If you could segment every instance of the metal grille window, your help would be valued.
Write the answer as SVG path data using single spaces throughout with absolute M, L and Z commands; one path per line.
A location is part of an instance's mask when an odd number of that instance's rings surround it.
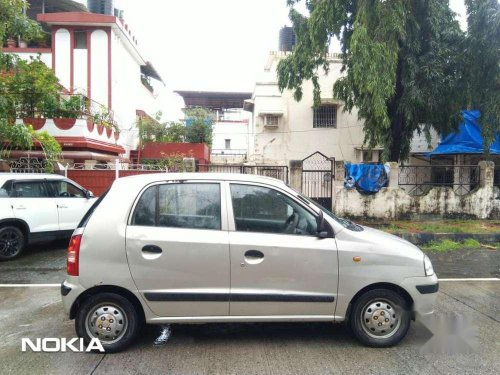
M 278 126 L 279 124 L 279 116 L 275 115 L 266 115 L 265 118 L 265 125 L 268 126 Z
M 337 105 L 320 105 L 319 107 L 314 109 L 313 128 L 337 128 Z

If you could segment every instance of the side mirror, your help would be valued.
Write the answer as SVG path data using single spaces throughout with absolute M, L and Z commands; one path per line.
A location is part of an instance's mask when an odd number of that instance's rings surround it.
M 88 199 L 92 198 L 93 197 L 94 197 L 93 193 L 89 190 L 86 190 L 85 193 L 85 197 Z
M 319 214 L 316 218 L 317 228 L 317 237 L 320 238 L 326 238 L 331 237 L 330 230 L 326 224 L 324 218 L 323 211 L 320 210 Z

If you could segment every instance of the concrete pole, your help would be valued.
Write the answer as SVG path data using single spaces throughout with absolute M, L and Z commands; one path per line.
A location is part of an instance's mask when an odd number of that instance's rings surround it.
M 292 188 L 300 192 L 302 192 L 302 160 L 290 160 L 290 178 L 289 183 Z
M 481 161 L 479 162 L 480 174 L 480 182 L 479 184 L 481 188 L 488 187 L 493 187 L 494 185 L 494 169 L 495 167 L 494 162 L 490 161 Z

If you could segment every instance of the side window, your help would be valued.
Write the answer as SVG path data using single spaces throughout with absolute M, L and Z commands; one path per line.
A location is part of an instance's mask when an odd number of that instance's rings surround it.
M 221 209 L 220 184 L 204 183 L 184 183 L 182 184 L 168 184 L 150 187 L 142 195 L 137 204 L 131 220 L 132 225 L 171 227 L 201 229 L 210 229 L 221 230 Z
M 159 202 L 158 226 L 187 228 L 204 229 L 221 229 L 221 209 L 220 184 L 202 183 L 184 183 L 182 184 L 167 184 L 159 186 L 159 192 L 158 196 Z
M 13 189 L 10 195 L 14 197 L 33 198 L 43 198 L 50 197 L 50 193 L 49 195 L 46 184 L 42 181 L 16 181 L 14 184 Z
M 236 229 L 237 231 L 260 232 L 282 234 L 311 235 L 315 235 L 317 227 L 316 220 L 314 216 L 299 204 L 287 196 L 275 190 L 269 188 L 257 186 L 236 184 L 231 184 L 231 193 Z
M 52 181 L 50 183 L 52 187 L 54 196 L 57 197 L 71 197 L 84 198 L 85 196 L 84 192 L 80 189 L 73 185 L 65 181 Z
M 138 202 L 135 209 L 132 219 L 131 224 L 141 226 L 156 226 L 156 217 L 157 195 L 157 186 L 153 186 L 145 190 Z

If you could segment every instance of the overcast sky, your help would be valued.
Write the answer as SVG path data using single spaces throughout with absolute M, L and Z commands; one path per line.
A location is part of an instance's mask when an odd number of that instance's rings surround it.
M 123 9 L 125 13 L 125 19 L 138 39 L 140 49 L 146 59 L 151 61 L 166 82 L 168 90 L 189 90 L 252 91 L 257 77 L 262 70 L 269 51 L 277 49 L 279 31 L 282 26 L 289 23 L 286 0 L 115 0 L 115 7 Z M 462 27 L 466 27 L 463 0 L 450 0 L 451 8 L 460 15 Z M 85 4 L 87 0 L 77 0 Z M 164 107 L 164 112 L 170 111 Z

